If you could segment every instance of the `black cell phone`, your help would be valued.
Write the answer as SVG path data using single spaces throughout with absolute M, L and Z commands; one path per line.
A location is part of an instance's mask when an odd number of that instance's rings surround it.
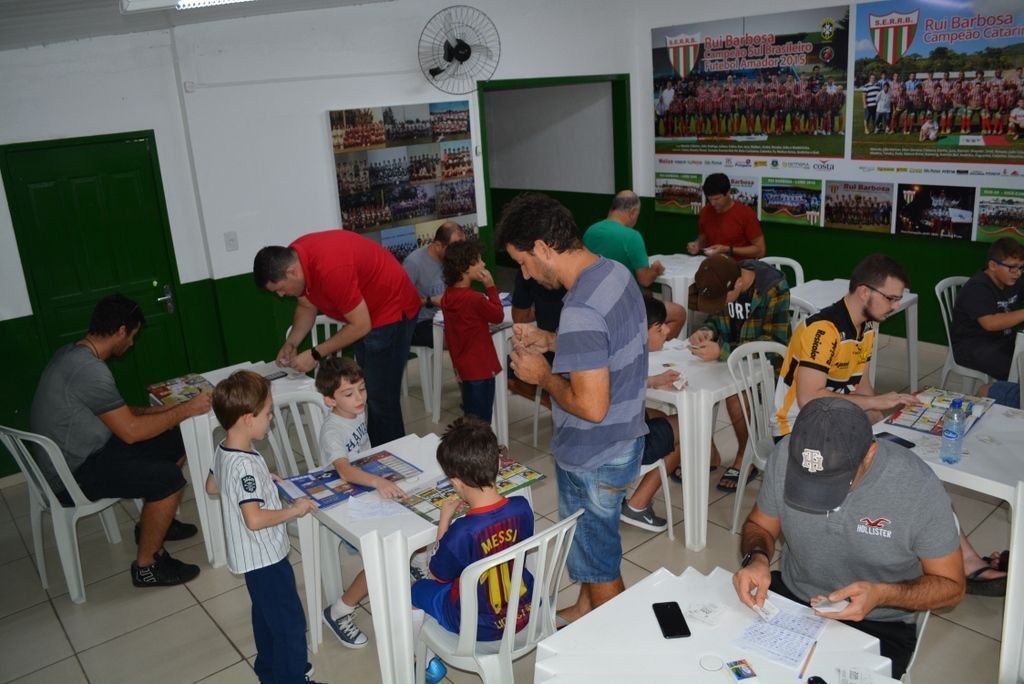
M 265 380 L 272 381 L 286 377 L 287 373 L 282 370 L 277 370 L 279 371 L 274 371 L 264 376 Z
M 876 435 L 876 438 L 886 440 L 909 449 L 914 449 L 917 444 L 888 432 L 881 432 Z
M 674 602 L 662 602 L 651 604 L 664 637 L 668 639 L 687 637 L 692 635 L 678 603 Z

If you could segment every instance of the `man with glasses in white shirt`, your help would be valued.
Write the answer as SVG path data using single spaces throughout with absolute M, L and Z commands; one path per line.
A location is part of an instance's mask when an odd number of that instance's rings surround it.
M 955 360 L 960 365 L 985 373 L 998 380 L 1007 380 L 1015 341 L 1014 328 L 1024 323 L 1024 311 L 1021 307 L 1024 291 L 1021 274 L 1024 269 L 1024 246 L 1008 236 L 993 243 L 988 252 L 986 268 L 975 273 L 962 287 L 954 305 L 950 335 Z

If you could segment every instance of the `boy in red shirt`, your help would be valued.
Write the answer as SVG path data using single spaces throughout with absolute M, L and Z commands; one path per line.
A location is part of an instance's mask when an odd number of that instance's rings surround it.
M 495 389 L 495 376 L 502 369 L 491 339 L 489 325 L 501 323 L 504 319 L 504 310 L 492 277 L 482 261 L 483 246 L 476 240 L 465 240 L 448 245 L 442 264 L 442 274 L 447 288 L 441 300 L 441 308 L 444 316 L 445 336 L 454 368 L 460 380 L 464 414 L 476 416 L 489 423 L 491 419 Z M 486 288 L 486 297 L 471 288 L 472 281 L 480 282 Z

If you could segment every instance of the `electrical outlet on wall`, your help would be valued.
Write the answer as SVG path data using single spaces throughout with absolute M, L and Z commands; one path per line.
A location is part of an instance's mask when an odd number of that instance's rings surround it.
M 225 248 L 227 252 L 237 251 L 239 248 L 238 236 L 236 231 L 226 231 L 224 235 Z

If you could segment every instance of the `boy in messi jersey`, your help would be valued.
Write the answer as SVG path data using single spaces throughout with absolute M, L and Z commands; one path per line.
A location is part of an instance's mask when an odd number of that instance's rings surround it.
M 460 627 L 459 577 L 465 568 L 476 561 L 510 547 L 533 535 L 535 518 L 526 498 L 515 496 L 507 499 L 496 491 L 499 455 L 497 439 L 487 423 L 472 416 L 466 416 L 453 422 L 442 437 L 437 453 L 437 461 L 461 498 L 442 505 L 435 552 L 428 565 L 433 578 L 419 580 L 412 585 L 412 604 L 430 615 L 447 630 L 458 634 Z M 493 641 L 501 638 L 509 599 L 500 578 L 505 572 L 488 574 L 489 580 L 478 586 L 478 641 Z M 533 582 L 533 576 L 524 568 L 516 620 L 517 632 L 528 623 Z M 452 518 L 464 500 L 470 507 L 464 516 L 453 522 Z

